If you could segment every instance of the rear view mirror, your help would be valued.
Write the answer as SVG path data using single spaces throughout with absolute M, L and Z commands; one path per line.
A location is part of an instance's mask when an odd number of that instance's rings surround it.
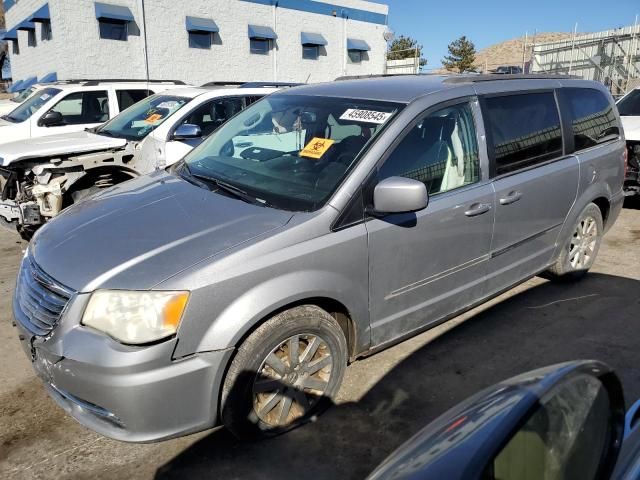
M 185 140 L 197 138 L 201 138 L 202 134 L 201 128 L 197 125 L 191 124 L 181 124 L 175 131 L 172 138 L 174 140 Z
M 59 112 L 54 111 L 50 111 L 43 115 L 40 119 L 38 123 L 40 127 L 41 126 L 47 127 L 63 125 L 64 121 L 62 114 Z
M 422 210 L 428 206 L 428 197 L 426 186 L 421 182 L 416 180 L 403 177 L 390 177 L 383 180 L 375 186 L 373 197 L 374 215 L 379 214 L 406 213 L 414 212 Z
M 490 387 L 461 403 L 434 421 L 399 448 L 371 474 L 370 479 L 436 478 L 482 480 L 560 479 L 566 480 L 636 478 L 614 473 L 622 445 L 625 422 L 623 391 L 619 379 L 609 367 L 597 361 L 576 361 L 551 366 L 523 374 Z M 629 441 L 630 460 L 620 462 L 617 468 L 625 472 L 638 463 L 640 444 Z

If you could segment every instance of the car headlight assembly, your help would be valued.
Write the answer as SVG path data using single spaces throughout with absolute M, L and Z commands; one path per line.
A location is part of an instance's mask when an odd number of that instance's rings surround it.
M 81 324 L 91 327 L 108 335 L 121 343 L 135 345 L 146 344 L 158 341 L 176 334 L 189 298 L 189 292 L 181 291 L 139 291 L 97 290 L 91 296 L 82 318 Z

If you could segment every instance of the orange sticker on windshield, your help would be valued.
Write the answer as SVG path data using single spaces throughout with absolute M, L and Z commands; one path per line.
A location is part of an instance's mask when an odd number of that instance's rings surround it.
M 161 119 L 162 119 L 162 115 L 158 114 L 153 114 L 151 115 L 145 119 L 145 122 L 150 123 L 154 123 Z
M 301 156 L 307 157 L 315 159 L 320 159 L 335 142 L 334 140 L 315 137 L 312 139 L 300 153 L 300 157 Z

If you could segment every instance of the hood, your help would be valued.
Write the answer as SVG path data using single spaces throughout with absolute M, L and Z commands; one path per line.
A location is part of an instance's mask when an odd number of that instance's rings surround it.
M 114 138 L 95 134 L 85 131 L 32 138 L 0 145 L 0 157 L 2 160 L 2 166 L 7 166 L 14 162 L 27 159 L 67 154 L 80 153 L 117 148 L 121 148 L 126 145 L 127 140 L 119 138 Z
M 292 217 L 292 213 L 249 204 L 196 186 L 163 171 L 137 178 L 103 192 L 67 209 L 39 230 L 30 244 L 31 253 L 39 266 L 56 280 L 77 291 L 89 292 L 99 288 L 124 289 L 148 289 L 203 260 L 286 224 Z
M 623 127 L 626 140 L 640 141 L 640 116 L 620 116 Z

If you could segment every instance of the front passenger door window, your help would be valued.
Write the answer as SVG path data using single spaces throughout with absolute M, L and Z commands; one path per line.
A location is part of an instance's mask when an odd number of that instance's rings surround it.
M 109 112 L 108 91 L 88 91 L 86 92 L 76 92 L 68 95 L 52 108 L 52 112 L 57 112 L 62 115 L 63 125 L 78 125 L 102 123 L 109 119 Z
M 472 111 L 468 102 L 439 110 L 429 114 L 418 121 L 379 170 L 379 180 L 393 176 L 399 176 L 419 180 L 425 184 L 430 195 L 445 192 L 478 182 L 480 175 L 479 156 Z

